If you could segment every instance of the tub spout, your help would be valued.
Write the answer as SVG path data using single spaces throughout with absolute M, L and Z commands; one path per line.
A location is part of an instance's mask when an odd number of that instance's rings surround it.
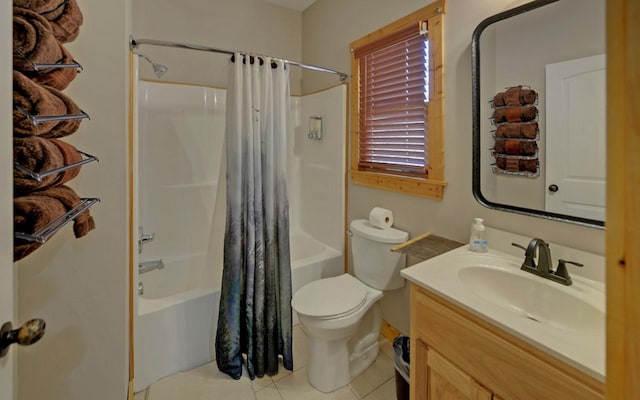
M 159 260 L 155 260 L 140 262 L 138 268 L 139 274 L 143 274 L 151 271 L 164 268 L 164 264 L 162 260 L 160 258 Z

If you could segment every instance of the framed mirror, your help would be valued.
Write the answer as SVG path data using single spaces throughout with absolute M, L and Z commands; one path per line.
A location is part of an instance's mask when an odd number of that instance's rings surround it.
M 606 188 L 606 119 L 605 0 L 536 0 L 487 18 L 478 25 L 472 36 L 473 193 L 478 202 L 489 208 L 597 228 L 604 228 Z

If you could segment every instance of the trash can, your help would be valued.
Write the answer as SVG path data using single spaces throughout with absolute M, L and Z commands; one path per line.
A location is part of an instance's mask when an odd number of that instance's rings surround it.
M 396 400 L 409 400 L 410 396 L 410 340 L 408 336 L 398 335 L 393 341 L 395 374 L 396 396 Z

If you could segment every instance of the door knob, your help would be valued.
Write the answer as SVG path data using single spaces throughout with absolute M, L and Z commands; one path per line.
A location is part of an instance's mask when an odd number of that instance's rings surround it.
M 44 334 L 46 325 L 45 321 L 41 319 L 33 319 L 26 322 L 17 329 L 13 330 L 11 322 L 4 323 L 0 329 L 0 358 L 5 356 L 7 353 L 10 345 L 16 343 L 24 346 L 33 344 L 40 340 Z
M 557 185 L 553 184 L 549 186 L 548 189 L 550 192 L 554 192 L 554 193 L 558 191 L 559 189 L 559 187 Z

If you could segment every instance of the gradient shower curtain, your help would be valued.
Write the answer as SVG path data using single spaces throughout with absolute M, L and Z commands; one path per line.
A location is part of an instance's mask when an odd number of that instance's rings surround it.
M 218 324 L 215 344 L 217 365 L 220 370 L 236 379 L 241 377 L 244 358 L 250 379 L 277 373 L 280 355 L 285 369 L 293 370 L 292 349 L 291 273 L 290 263 L 288 204 L 286 181 L 287 169 L 287 136 L 289 105 L 289 73 L 283 62 L 236 53 L 229 66 L 229 83 L 226 108 L 227 212 L 224 245 L 224 262 Z

